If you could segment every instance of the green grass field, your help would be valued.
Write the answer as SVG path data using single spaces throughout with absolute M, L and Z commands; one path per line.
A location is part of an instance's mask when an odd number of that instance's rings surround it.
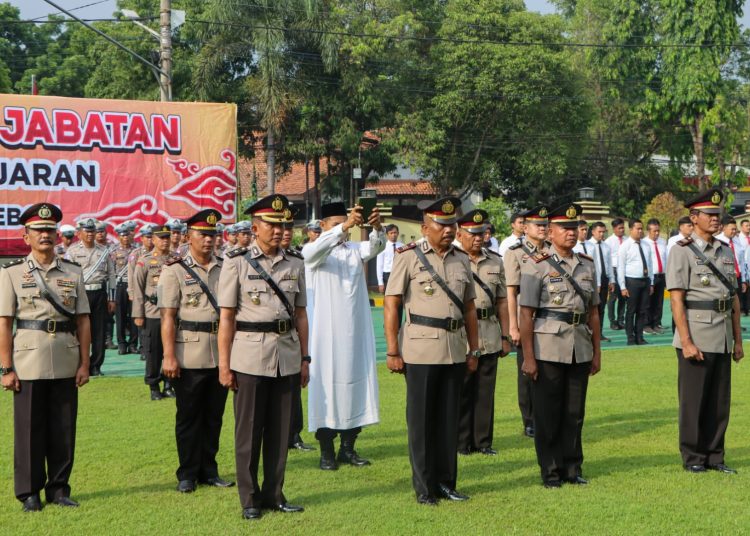
M 175 492 L 174 401 L 151 402 L 141 379 L 109 377 L 95 379 L 81 391 L 76 462 L 72 478 L 73 496 L 82 507 L 73 511 L 51 506 L 36 514 L 23 514 L 13 495 L 12 464 L 12 401 L 6 392 L 0 402 L 0 485 L 0 529 L 2 534 L 124 534 L 128 535 L 241 534 L 569 534 L 734 534 L 750 532 L 750 510 L 746 509 L 750 478 L 750 419 L 747 363 L 734 367 L 732 414 L 727 440 L 727 463 L 741 471 L 736 477 L 714 473 L 695 475 L 682 471 L 677 445 L 676 357 L 672 348 L 651 346 L 605 351 L 602 372 L 590 382 L 584 438 L 584 475 L 592 482 L 587 486 L 548 490 L 541 487 L 532 441 L 522 436 L 515 394 L 515 360 L 501 360 L 497 385 L 495 446 L 501 453 L 496 457 L 472 456 L 459 458 L 459 489 L 473 497 L 464 504 L 441 503 L 437 508 L 418 506 L 411 487 L 404 414 L 404 381 L 380 365 L 381 423 L 362 432 L 357 448 L 374 462 L 370 468 L 345 467 L 332 474 L 317 470 L 318 453 L 290 452 L 285 489 L 288 501 L 306 506 L 302 515 L 268 513 L 261 521 L 242 521 L 236 488 L 226 490 L 202 488 L 187 497 Z M 229 397 L 219 458 L 222 477 L 234 478 L 233 447 L 233 414 Z

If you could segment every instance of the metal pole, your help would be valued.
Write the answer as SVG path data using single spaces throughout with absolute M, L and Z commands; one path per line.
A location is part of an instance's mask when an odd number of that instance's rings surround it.
M 172 101 L 172 85 L 171 81 L 172 61 L 171 26 L 171 0 L 160 0 L 160 30 L 161 36 L 160 40 L 161 78 L 160 89 L 161 97 L 161 101 Z
M 148 66 L 156 72 L 171 81 L 171 75 L 165 72 L 157 66 L 150 62 L 134 51 L 113 38 L 102 32 L 90 24 L 77 17 L 50 0 L 42 0 L 57 9 L 96 33 L 108 41 L 137 59 L 142 63 Z

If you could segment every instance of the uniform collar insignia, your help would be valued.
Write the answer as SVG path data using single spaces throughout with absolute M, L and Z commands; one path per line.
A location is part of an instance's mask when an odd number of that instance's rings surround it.
M 422 243 L 421 248 L 423 252 L 429 252 L 431 248 L 431 247 L 428 240 L 426 238 Z
M 262 255 L 262 254 L 261 250 L 257 247 L 256 246 L 252 246 L 250 250 L 252 257 L 256 258 Z
M 185 257 L 185 261 L 186 266 L 191 267 L 195 264 L 194 259 L 189 254 Z

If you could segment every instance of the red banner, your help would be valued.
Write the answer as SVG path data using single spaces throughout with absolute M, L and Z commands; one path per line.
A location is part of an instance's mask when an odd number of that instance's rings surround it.
M 27 253 L 18 219 L 28 205 L 45 201 L 59 205 L 64 214 L 63 223 L 72 223 L 85 216 L 107 222 L 109 234 L 114 234 L 114 226 L 126 221 L 163 223 L 170 218 L 184 218 L 203 208 L 214 208 L 222 214 L 223 221 L 234 222 L 236 206 L 236 106 L 232 104 L 194 103 L 174 103 L 66 98 L 0 94 L 0 255 L 19 255 Z

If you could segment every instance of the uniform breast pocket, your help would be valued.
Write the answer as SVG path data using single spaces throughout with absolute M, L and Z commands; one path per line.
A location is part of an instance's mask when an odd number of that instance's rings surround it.
M 280 287 L 292 304 L 296 296 L 299 292 L 299 283 L 298 279 L 284 279 L 279 283 L 279 287 Z
M 250 302 L 254 305 L 268 304 L 270 299 L 269 288 L 265 282 L 252 281 L 245 284 L 243 288 L 243 293 L 249 298 Z
M 689 322 L 701 323 L 710 324 L 712 321 L 712 311 L 708 310 L 704 310 L 688 309 L 688 318 Z
M 448 287 L 460 298 L 463 298 L 466 289 L 470 279 L 464 271 L 450 271 L 446 273 Z
M 434 296 L 439 287 L 427 273 L 420 273 L 415 278 L 416 286 L 415 293 L 422 298 L 430 299 Z
M 200 340 L 200 336 L 199 332 L 183 331 L 178 333 L 176 336 L 176 343 L 180 343 L 197 342 Z

